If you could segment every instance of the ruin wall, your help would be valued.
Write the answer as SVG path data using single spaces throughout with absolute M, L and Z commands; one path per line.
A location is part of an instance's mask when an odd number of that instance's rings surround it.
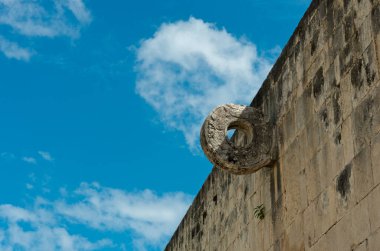
M 272 166 L 266 167 L 253 174 L 236 176 L 215 167 L 210 174 L 165 250 L 216 250 L 259 250 L 287 251 L 312 250 L 380 250 L 380 83 L 379 79 L 380 45 L 380 0 L 314 0 L 302 19 L 255 98 L 251 105 L 260 109 L 269 117 L 277 133 L 279 158 Z M 265 209 L 265 218 L 260 220 L 253 212 L 262 203 Z

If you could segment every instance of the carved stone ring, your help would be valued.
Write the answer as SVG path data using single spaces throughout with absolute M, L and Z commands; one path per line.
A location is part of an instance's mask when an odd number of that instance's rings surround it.
M 218 167 L 235 174 L 245 174 L 255 172 L 261 168 L 270 164 L 274 160 L 273 141 L 273 132 L 272 128 L 261 112 L 256 108 L 232 104 L 228 104 L 216 107 L 206 119 L 202 127 L 200 136 L 202 148 L 209 160 Z M 230 140 L 226 134 L 229 129 L 235 129 L 235 133 Z

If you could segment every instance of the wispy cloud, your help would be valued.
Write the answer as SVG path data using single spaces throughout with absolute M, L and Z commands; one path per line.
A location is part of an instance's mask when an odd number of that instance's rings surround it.
M 26 209 L 7 204 L 0 205 L 0 217 L 6 225 L 0 227 L 0 250 L 13 250 L 17 247 L 17 250 L 28 250 L 32 251 L 49 250 L 94 250 L 113 245 L 110 240 L 104 239 L 98 241 L 92 242 L 83 236 L 70 234 L 64 227 L 57 222 L 57 218 L 53 211 L 49 209 L 49 205 L 44 203 L 43 201 L 37 201 L 33 209 Z
M 51 38 L 59 36 L 74 38 L 78 37 L 82 28 L 91 22 L 91 14 L 82 0 L 59 0 L 47 1 L 37 0 L 33 1 L 15 0 L 0 0 L 0 26 L 6 26 L 12 29 L 12 36 L 17 35 L 21 37 L 46 37 Z M 0 50 L 7 57 L 25 61 L 29 60 L 33 53 L 28 49 L 22 47 L 15 42 L 11 42 L 4 38 L 0 38 Z M 67 13 L 71 13 L 75 18 L 71 18 Z
M 49 152 L 43 151 L 38 151 L 38 153 L 44 160 L 52 162 L 54 159 Z
M 110 230 L 119 232 L 130 231 L 135 235 L 134 241 L 137 247 L 142 250 L 146 246 L 162 246 L 172 234 L 189 206 L 191 201 L 191 197 L 183 193 L 168 193 L 160 196 L 150 190 L 146 190 L 138 192 L 128 192 L 116 189 L 102 187 L 95 183 L 91 184 L 83 183 L 76 192 L 76 194 L 80 200 L 73 203 L 68 203 L 64 201 L 57 202 L 56 207 L 58 212 L 74 222 L 81 223 L 98 230 L 106 231 Z
M 17 43 L 11 42 L 0 36 L 0 50 L 6 57 L 19 60 L 28 61 L 31 57 L 33 53 L 31 50 L 24 48 L 20 47 Z
M 23 161 L 28 163 L 31 164 L 36 164 L 37 162 L 35 158 L 31 157 L 24 156 L 26 157 L 22 157 L 22 159 Z
M 62 198 L 51 202 L 37 197 L 33 206 L 29 208 L 24 208 L 8 204 L 0 204 L 0 250 L 12 250 L 16 247 L 20 250 L 90 250 L 110 248 L 122 249 L 124 243 L 116 243 L 107 238 L 92 240 L 84 236 L 71 233 L 70 227 L 80 225 L 99 232 L 98 236 L 108 236 L 114 232 L 131 233 L 136 250 L 144 250 L 149 247 L 162 248 L 169 236 L 171 236 L 187 209 L 191 201 L 190 196 L 180 192 L 159 195 L 149 190 L 130 192 L 118 189 L 103 187 L 96 183 L 91 184 L 83 183 L 72 196 L 66 191 L 61 193 Z
M 217 105 L 227 103 L 237 103 L 248 104 L 255 94 L 265 78 L 271 67 L 270 59 L 259 55 L 255 45 L 243 39 L 238 39 L 223 29 L 219 29 L 214 25 L 195 18 L 191 18 L 187 21 L 181 21 L 161 25 L 152 38 L 143 41 L 137 51 L 137 63 L 136 68 L 138 75 L 136 90 L 159 114 L 162 120 L 167 126 L 181 131 L 191 149 L 197 149 L 197 142 L 201 123 L 207 114 Z

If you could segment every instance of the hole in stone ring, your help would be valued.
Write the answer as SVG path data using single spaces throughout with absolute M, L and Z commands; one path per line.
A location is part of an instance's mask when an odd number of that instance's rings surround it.
M 228 140 L 232 141 L 230 140 L 232 140 L 232 136 L 235 134 L 236 130 L 235 128 L 231 128 L 227 130 L 227 136 Z
M 248 122 L 243 120 L 239 120 L 232 122 L 226 129 L 226 138 L 228 142 L 234 146 L 239 147 L 244 147 L 248 145 L 252 142 L 253 138 L 253 129 L 252 125 Z

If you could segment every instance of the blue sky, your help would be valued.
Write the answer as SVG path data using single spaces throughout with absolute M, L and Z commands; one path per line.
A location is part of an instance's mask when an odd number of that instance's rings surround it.
M 217 105 L 231 102 L 248 105 L 309 4 L 310 0 L 245 0 L 229 1 L 171 0 L 165 1 L 143 0 L 138 1 L 64 0 L 0 0 L 0 219 L 0 250 L 159 250 L 163 248 L 212 168 L 200 150 L 198 141 L 199 127 L 205 116 Z

